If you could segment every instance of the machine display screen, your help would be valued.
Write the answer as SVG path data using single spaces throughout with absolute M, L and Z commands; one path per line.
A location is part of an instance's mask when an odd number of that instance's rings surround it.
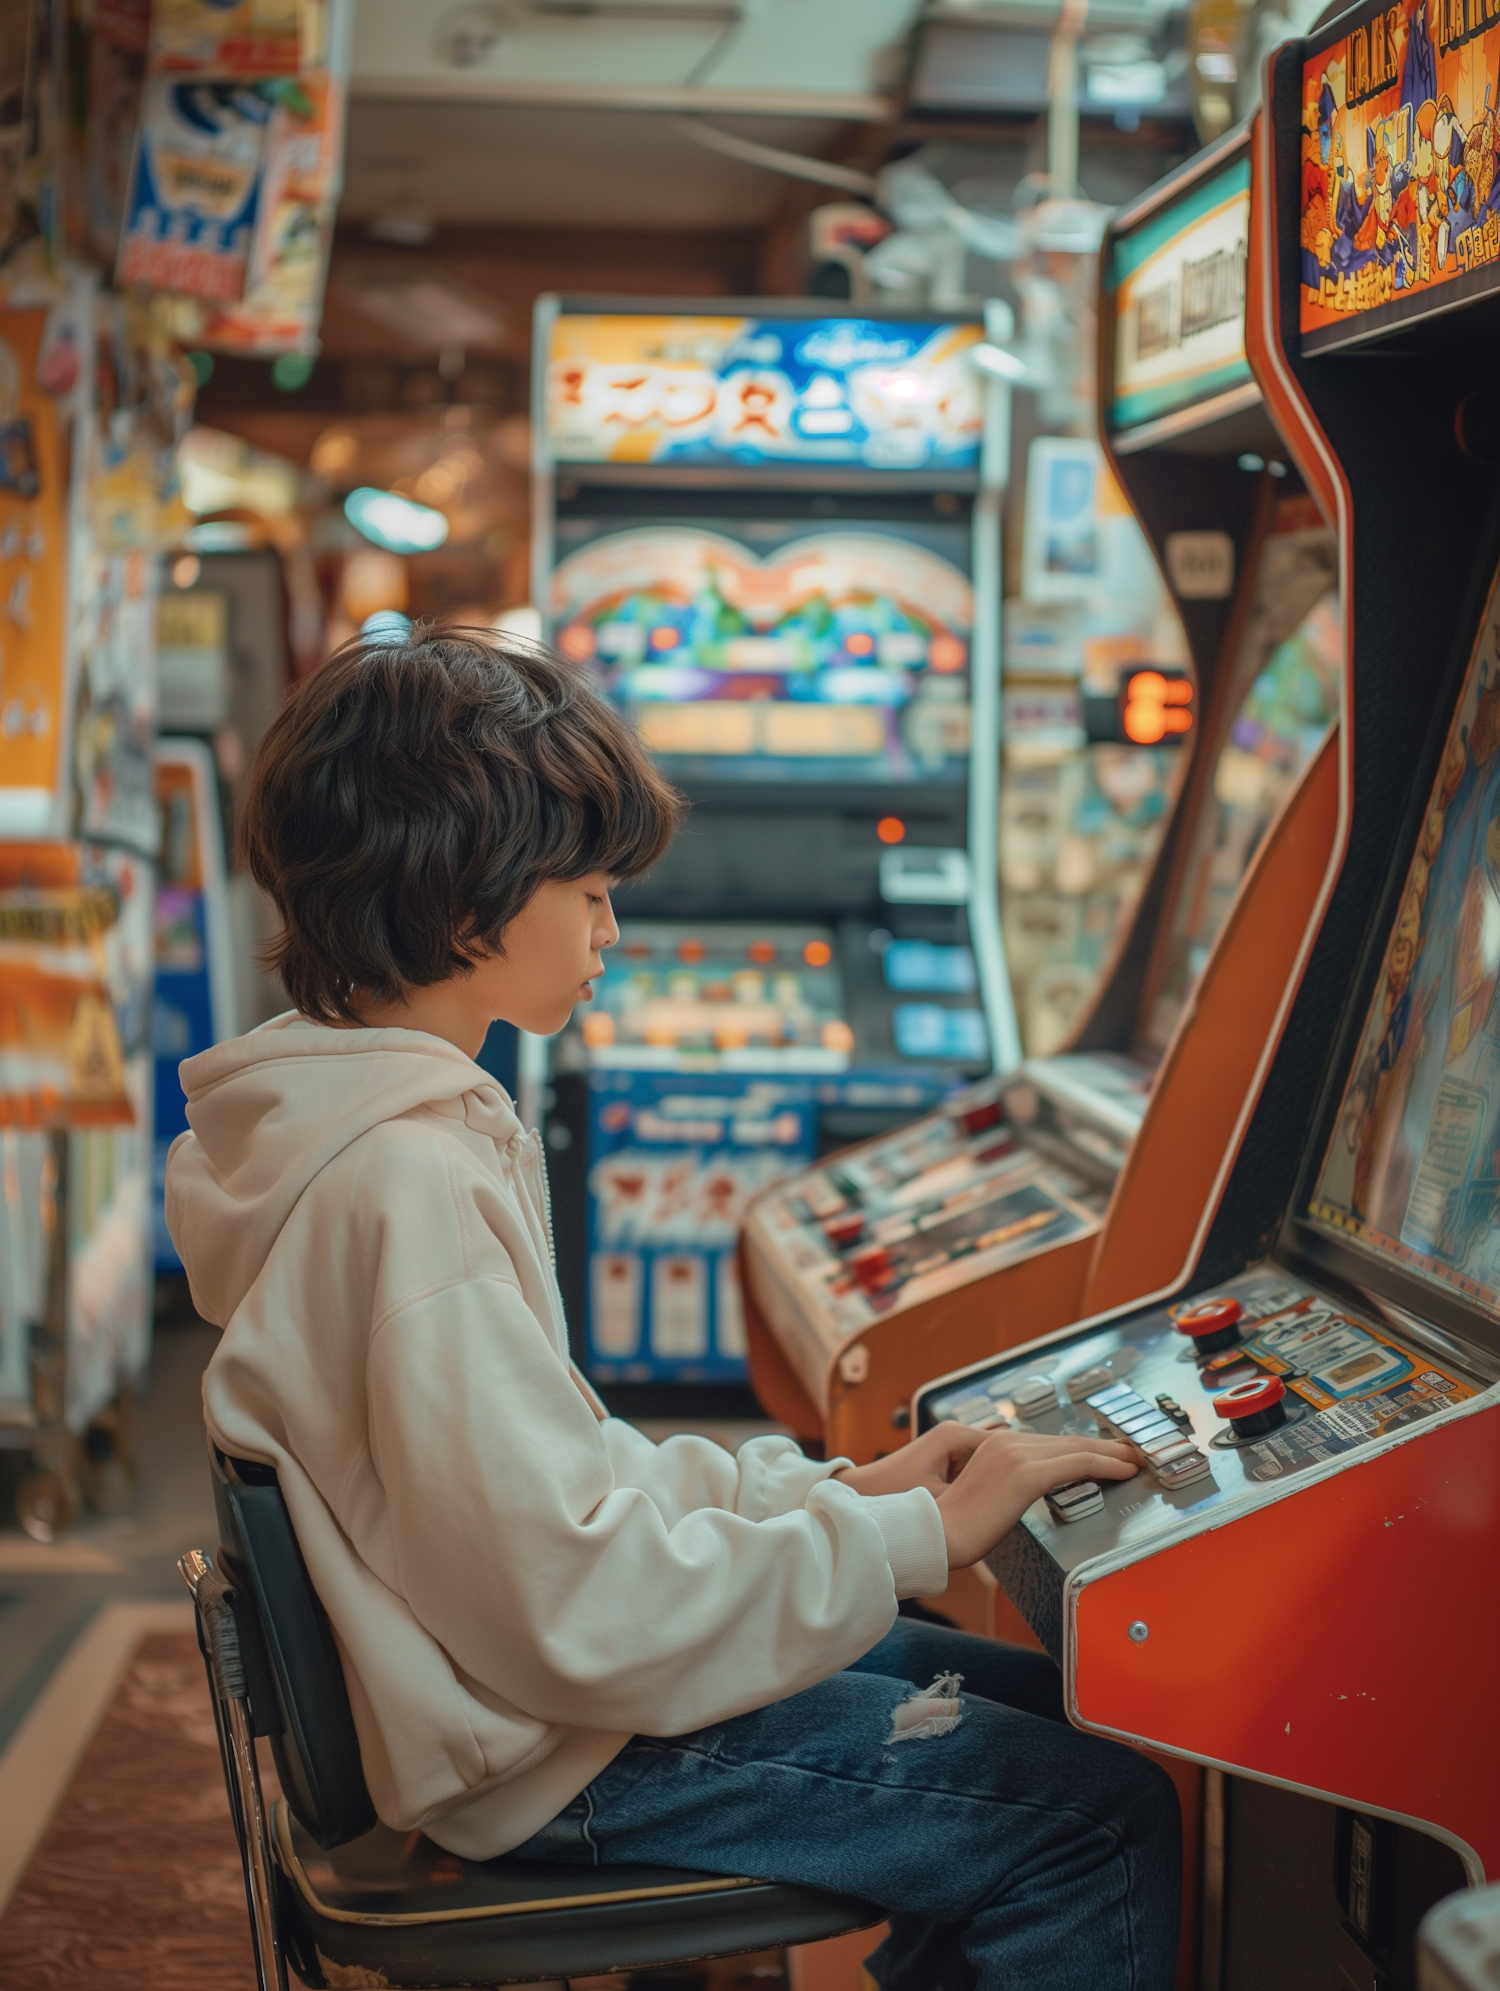
M 1112 247 L 1110 275 L 1115 297 L 1115 361 L 1111 424 L 1116 431 L 1154 420 L 1251 380 L 1244 344 L 1245 279 L 1250 199 L 1249 164 L 1247 156 L 1195 186 L 1189 193 L 1116 240 Z
M 1500 1007 L 1495 1000 L 1500 968 L 1500 641 L 1493 588 L 1380 971 L 1379 979 L 1309 1214 L 1316 1224 L 1366 1246 L 1500 1315 Z
M 726 1069 L 837 1071 L 847 1065 L 855 1038 L 847 1021 L 832 932 L 819 926 L 705 924 L 702 928 L 670 922 L 627 921 L 582 1023 L 582 1035 L 596 1065 L 640 1069 L 672 1069 L 684 1054 L 699 1065 L 712 1053 Z
M 973 590 L 962 565 L 968 542 L 964 525 L 808 527 L 745 521 L 662 523 L 616 531 L 589 520 L 560 520 L 549 608 L 557 645 L 565 656 L 596 671 L 608 696 L 628 715 L 649 749 L 678 780 L 961 781 L 967 770 Z
M 1500 22 L 1489 9 L 1451 5 L 1382 8 L 1304 62 L 1299 232 L 1302 262 L 1300 325 L 1304 352 L 1322 350 L 1468 301 L 1500 285 L 1500 179 L 1496 172 L 1496 123 L 1500 92 Z
M 980 379 L 966 353 L 983 336 L 977 324 L 839 318 L 795 319 L 564 312 L 552 324 L 546 386 L 546 435 L 553 457 L 563 462 L 699 465 L 846 465 L 878 470 L 974 470 L 978 465 L 983 403 Z

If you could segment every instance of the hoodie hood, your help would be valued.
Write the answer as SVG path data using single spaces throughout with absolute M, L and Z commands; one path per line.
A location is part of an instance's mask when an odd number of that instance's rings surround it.
M 291 1011 L 236 1039 L 215 1047 L 179 1065 L 190 1129 L 173 1144 L 166 1197 L 167 1225 L 185 1266 L 195 1306 L 202 1317 L 224 1328 L 258 1277 L 287 1219 L 311 1180 L 343 1150 L 380 1123 L 423 1111 L 454 1118 L 512 1151 L 528 1142 L 505 1090 L 456 1046 L 424 1032 L 396 1028 L 348 1029 L 313 1023 Z

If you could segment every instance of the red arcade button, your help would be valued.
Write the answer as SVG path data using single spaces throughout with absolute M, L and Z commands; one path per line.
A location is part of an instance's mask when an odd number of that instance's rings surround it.
M 1239 1300 L 1230 1296 L 1218 1296 L 1195 1303 L 1177 1315 L 1175 1323 L 1177 1331 L 1191 1338 L 1197 1355 L 1202 1358 L 1235 1344 L 1239 1339 L 1239 1323 L 1243 1314 L 1243 1306 Z
M 992 1100 L 954 1112 L 953 1118 L 967 1134 L 975 1134 L 998 1124 L 1003 1116 L 1003 1106 L 999 1100 Z
M 1216 1415 L 1233 1420 L 1265 1412 L 1281 1402 L 1286 1393 L 1282 1380 L 1275 1376 L 1258 1376 L 1232 1386 L 1214 1399 L 1213 1407 Z

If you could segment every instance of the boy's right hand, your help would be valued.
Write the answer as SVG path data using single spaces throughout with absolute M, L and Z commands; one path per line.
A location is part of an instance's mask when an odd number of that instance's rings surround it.
M 1056 1436 L 1005 1430 L 992 1433 L 976 1448 L 954 1481 L 936 1497 L 946 1537 L 949 1568 L 965 1568 L 981 1560 L 1019 1520 L 1034 1501 L 1059 1486 L 1081 1479 L 1120 1480 L 1134 1476 L 1139 1464 L 1131 1449 L 1120 1442 L 1075 1435 Z

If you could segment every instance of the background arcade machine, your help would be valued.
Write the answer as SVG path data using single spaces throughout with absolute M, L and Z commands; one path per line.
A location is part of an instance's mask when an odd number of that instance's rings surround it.
M 1207 1765 L 1203 1982 L 1228 1990 L 1413 1984 L 1417 1918 L 1445 1892 L 1500 1876 L 1500 1710 L 1492 1693 L 1500 1475 L 1500 651 L 1500 453 L 1492 358 L 1500 325 L 1500 259 L 1483 262 L 1500 72 L 1500 26 L 1429 34 L 1423 14 L 1359 9 L 1272 56 L 1255 165 L 1268 194 L 1252 267 L 1251 332 L 1258 368 L 1305 469 L 1338 516 L 1352 650 L 1341 868 L 1281 1038 L 1186 1280 L 1150 1307 L 1097 1318 L 921 1391 L 916 1418 L 1019 1419 L 1040 1430 L 1096 1425 L 1127 1436 L 1145 1470 L 1120 1488 L 1065 1487 L 1032 1508 L 991 1565 L 1064 1669 L 1071 1718 Z M 1446 178 L 1446 214 L 1394 191 L 1382 242 L 1360 213 L 1389 189 L 1398 157 L 1420 175 L 1434 102 L 1450 106 L 1465 174 Z M 1442 490 L 1444 503 L 1390 531 L 1389 464 L 1417 491 Z M 1341 185 L 1343 161 L 1385 160 Z
M 821 1151 L 905 1120 L 990 1064 L 990 1031 L 1015 1039 L 991 867 L 967 862 L 970 806 L 994 824 L 998 687 L 998 492 L 980 493 L 987 384 L 969 357 L 981 326 L 910 315 L 871 319 L 798 302 L 684 308 L 541 300 L 537 323 L 536 593 L 559 651 L 596 675 L 693 806 L 692 820 L 652 876 L 618 894 L 622 937 L 594 1003 L 552 1049 L 548 1135 L 565 1293 L 590 1374 L 604 1383 L 733 1384 L 744 1399 L 745 1341 L 734 1248 L 741 1208 L 757 1186 Z M 971 710 L 971 653 L 988 696 Z
M 1164 1284 L 1179 1273 L 1283 997 L 1327 867 L 1337 807 L 1337 761 L 1328 730 L 1338 714 L 1342 648 L 1333 537 L 1295 472 L 1252 378 L 1244 347 L 1244 264 L 1250 206 L 1248 138 L 1242 129 L 1118 214 L 1104 243 L 1100 394 L 1108 454 L 1174 589 L 1196 678 L 1139 667 L 1126 672 L 1106 722 L 1140 744 L 1176 736 L 1186 757 L 1176 806 L 1145 889 L 1092 1009 L 1066 1052 L 1003 1072 L 917 1124 L 773 1188 L 752 1206 L 744 1235 L 754 1381 L 767 1407 L 837 1451 L 868 1459 L 895 1443 L 925 1366 L 975 1357 Z

